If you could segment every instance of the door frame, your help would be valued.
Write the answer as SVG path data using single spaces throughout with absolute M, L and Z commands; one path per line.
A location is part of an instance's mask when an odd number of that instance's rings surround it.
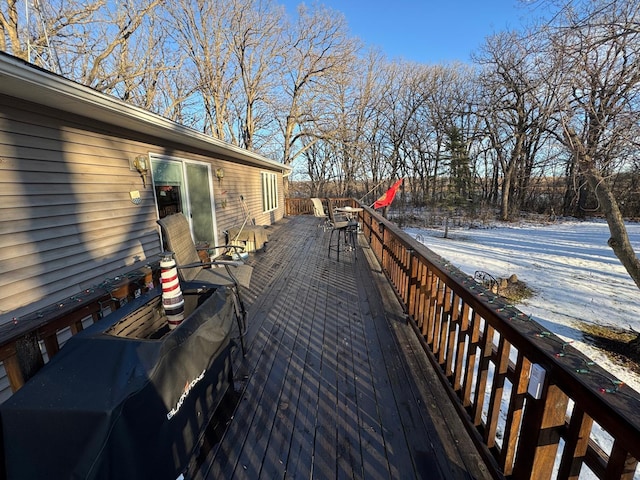
M 212 223 L 213 228 L 212 237 L 213 243 L 211 247 L 219 244 L 214 195 L 215 195 L 212 169 L 211 163 L 203 161 L 174 156 L 149 153 L 150 163 L 151 182 L 153 189 L 154 201 L 154 205 L 156 212 L 156 216 L 159 220 L 158 200 L 156 196 L 156 181 L 153 177 L 153 166 L 154 162 L 165 162 L 179 165 L 183 184 L 184 182 L 184 196 L 181 200 L 183 212 L 188 221 L 192 238 L 194 230 L 193 225 L 192 207 L 190 199 L 190 192 L 186 170 L 188 164 L 196 164 L 204 166 L 207 168 L 209 191 L 209 199 L 211 207 Z

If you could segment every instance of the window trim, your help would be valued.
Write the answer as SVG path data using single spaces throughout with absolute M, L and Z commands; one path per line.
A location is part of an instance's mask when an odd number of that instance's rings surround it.
M 279 201 L 277 175 L 276 173 L 263 171 L 261 174 L 261 179 L 262 201 L 263 213 L 271 212 L 278 209 L 279 205 Z

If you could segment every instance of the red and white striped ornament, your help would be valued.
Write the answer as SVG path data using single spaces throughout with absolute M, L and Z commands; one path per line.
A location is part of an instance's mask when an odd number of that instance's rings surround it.
M 180 287 L 175 260 L 173 257 L 173 252 L 164 252 L 163 257 L 160 263 L 161 271 L 162 299 L 163 305 L 170 329 L 176 328 L 184 319 L 184 299 Z

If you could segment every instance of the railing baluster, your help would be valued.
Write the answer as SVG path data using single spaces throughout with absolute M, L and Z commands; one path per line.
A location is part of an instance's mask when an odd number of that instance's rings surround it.
M 450 378 L 453 373 L 453 366 L 456 343 L 456 334 L 460 313 L 460 298 L 452 291 L 451 307 L 449 325 L 449 330 L 447 344 L 446 362 L 444 368 L 445 375 Z
M 488 408 L 486 428 L 484 438 L 485 444 L 492 449 L 495 445 L 496 436 L 504 388 L 504 384 L 509 364 L 510 345 L 502 335 L 499 340 L 498 351 L 498 361 L 494 371 L 492 386 L 491 391 L 491 395 Z
M 514 374 L 515 378 L 512 387 L 512 392 L 508 408 L 505 425 L 505 429 L 501 451 L 500 460 L 505 475 L 511 475 L 516 454 L 519 434 L 521 430 L 521 423 L 523 415 L 526 394 L 529 381 L 531 364 L 528 359 L 518 353 Z
M 418 269 L 419 273 L 418 280 L 418 291 L 417 300 L 418 304 L 416 308 L 416 320 L 418 326 L 424 337 L 427 312 L 427 303 L 426 299 L 429 294 L 428 287 L 430 280 L 430 276 L 427 266 L 420 262 Z
M 417 300 L 418 294 L 417 280 L 418 270 L 417 266 L 418 262 L 414 261 L 413 249 L 408 249 L 408 262 L 409 260 L 406 300 L 406 308 L 408 316 L 415 319 L 416 315 L 416 309 L 418 302 Z
M 471 394 L 472 386 L 474 382 L 476 364 L 477 349 L 480 336 L 480 316 L 474 311 L 471 318 L 471 334 L 469 338 L 467 346 L 468 350 L 467 352 L 465 372 L 462 394 L 462 403 L 465 408 L 471 406 Z
M 43 338 L 43 341 L 48 355 L 50 359 L 54 357 L 58 352 L 60 348 L 58 340 L 55 332 Z
M 9 382 L 12 391 L 15 392 L 21 388 L 24 384 L 25 380 L 22 373 L 16 352 L 12 347 L 13 353 L 6 355 L 3 359 L 3 363 Z
M 477 427 L 482 425 L 482 414 L 484 406 L 486 390 L 489 379 L 489 368 L 493 347 L 493 328 L 485 321 L 482 336 L 479 367 L 476 379 L 476 392 L 474 400 L 473 413 L 473 424 Z
M 429 286 L 428 297 L 428 308 L 426 314 L 426 326 L 425 336 L 427 343 L 433 351 L 433 344 L 434 332 L 436 328 L 436 312 L 438 305 L 439 284 L 441 279 L 431 271 Z
M 446 361 L 447 348 L 447 344 L 451 314 L 452 290 L 443 283 L 443 303 L 441 311 L 441 319 L 439 323 L 439 335 L 438 358 L 438 362 L 443 368 Z
M 607 478 L 619 478 L 623 480 L 633 480 L 635 471 L 639 461 L 631 455 L 626 447 L 629 443 L 624 439 L 616 439 L 615 441 L 610 455 L 605 474 Z
M 563 479 L 577 480 L 585 457 L 588 449 L 590 434 L 593 424 L 593 420 L 578 406 L 574 405 L 565 441 L 562 457 L 558 473 L 558 478 Z
M 459 327 L 456 351 L 456 356 L 452 386 L 453 390 L 460 394 L 462 386 L 463 366 L 469 334 L 468 333 L 470 314 L 471 312 L 468 304 L 463 302 Z

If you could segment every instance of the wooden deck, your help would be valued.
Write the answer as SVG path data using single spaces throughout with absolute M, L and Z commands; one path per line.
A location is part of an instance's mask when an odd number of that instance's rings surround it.
M 328 233 L 317 227 L 318 219 L 308 216 L 288 217 L 271 228 L 267 251 L 253 254 L 249 261 L 255 267 L 250 290 L 244 291 L 249 313 L 246 358 L 236 353 L 234 369 L 235 389 L 220 409 L 218 423 L 210 428 L 194 477 L 202 479 L 350 478 L 375 479 L 381 478 L 478 479 L 491 478 L 419 344 L 394 295 L 367 247 L 361 242 L 355 259 L 353 253 L 341 254 L 339 262 L 327 256 Z

